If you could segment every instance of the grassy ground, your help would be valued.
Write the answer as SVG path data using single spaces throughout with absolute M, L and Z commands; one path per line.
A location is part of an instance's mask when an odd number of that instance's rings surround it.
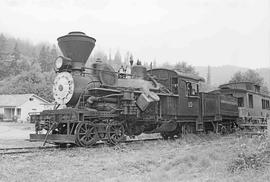
M 262 165 L 251 166 L 244 159 L 253 154 L 263 152 L 267 154 L 268 146 L 262 138 L 241 138 L 232 136 L 228 137 L 221 137 L 214 135 L 200 135 L 202 136 L 190 135 L 184 138 L 171 141 L 160 141 L 131 144 L 123 144 L 113 147 L 106 146 L 94 148 L 76 148 L 65 150 L 59 150 L 9 156 L 0 156 L 0 181 L 163 181 L 206 181 L 210 182 L 215 181 L 270 181 L 270 167 L 264 162 L 269 160 L 269 155 L 262 156 L 263 160 L 254 158 L 255 161 Z

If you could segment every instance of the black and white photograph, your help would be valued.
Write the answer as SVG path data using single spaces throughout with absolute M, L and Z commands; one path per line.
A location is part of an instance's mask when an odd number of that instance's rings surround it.
M 93 0 L 0 0 L 0 182 L 243 182 L 270 182 L 270 0 Z

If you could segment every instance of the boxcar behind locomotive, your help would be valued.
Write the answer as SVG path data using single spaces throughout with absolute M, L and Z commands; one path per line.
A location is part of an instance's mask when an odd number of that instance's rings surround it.
M 54 110 L 46 110 L 40 113 L 36 118 L 36 133 L 29 136 L 32 141 L 42 141 L 62 144 L 67 143 L 72 143 L 81 146 L 90 146 L 94 144 L 98 141 L 106 141 L 114 144 L 121 141 L 127 136 L 135 136 L 144 133 L 160 133 L 165 138 L 192 132 L 213 131 L 230 130 L 238 116 L 237 101 L 234 97 L 210 93 L 200 93 L 199 83 L 204 79 L 196 75 L 185 74 L 174 70 L 162 69 L 152 69 L 147 71 L 142 65 L 135 65 L 131 67 L 131 74 L 121 73 L 115 72 L 113 68 L 109 65 L 100 61 L 93 63 L 91 67 L 87 68 L 85 64 L 95 44 L 95 39 L 86 35 L 81 32 L 72 32 L 67 35 L 58 38 L 58 44 L 64 56 L 60 56 L 56 61 L 57 75 L 54 82 L 53 91 L 54 97 L 57 104 Z

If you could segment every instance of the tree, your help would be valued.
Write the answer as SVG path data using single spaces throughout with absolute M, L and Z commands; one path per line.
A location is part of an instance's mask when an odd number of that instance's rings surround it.
M 52 70 L 54 65 L 53 63 L 54 59 L 53 61 L 52 58 L 50 54 L 50 48 L 45 46 L 42 46 L 42 47 L 39 54 L 38 60 L 40 64 L 42 71 L 43 72 L 47 72 Z
M 115 64 L 113 65 L 120 67 L 122 64 L 122 60 L 121 55 L 119 50 L 117 50 L 117 52 L 115 54 L 113 63 Z
M 6 82 L 5 86 L 1 88 L 1 93 L 4 94 L 19 94 L 32 93 L 37 95 L 49 101 L 53 101 L 52 91 L 52 87 L 53 83 L 54 73 L 52 72 L 41 73 L 39 67 L 37 66 L 27 72 L 23 72 L 19 75 L 16 76 L 12 78 L 7 82 Z
M 2 33 L 0 36 L 0 60 L 4 59 L 5 57 L 6 52 L 6 48 L 7 42 L 5 41 L 7 41 L 4 35 Z
M 256 71 L 250 69 L 248 70 L 247 71 L 242 73 L 243 72 L 239 71 L 234 74 L 229 82 L 231 83 L 242 82 L 251 82 L 259 85 L 263 85 L 264 80 L 263 79 Z
M 55 44 L 54 43 L 50 52 L 50 60 L 51 58 L 50 62 L 54 62 L 57 57 L 58 56 L 57 51 Z
M 42 70 L 46 70 L 47 64 L 46 65 L 47 59 L 46 47 L 44 46 L 42 46 L 42 47 L 39 54 L 38 61 L 40 65 Z
M 229 83 L 246 82 L 250 82 L 260 85 L 262 89 L 261 88 L 262 92 L 268 93 L 269 92 L 267 87 L 264 84 L 264 79 L 255 71 L 251 69 L 250 69 L 245 72 L 243 72 L 239 71 L 234 74 L 229 82 Z
M 126 66 L 130 65 L 130 57 L 131 55 L 129 51 L 127 51 L 124 57 L 124 65 Z
M 0 71 L 0 80 L 1 80 L 9 76 L 10 71 L 9 70 L 10 66 L 9 62 L 5 61 L 3 61 L 1 62 Z
M 195 68 L 193 66 L 189 65 L 185 62 L 178 62 L 174 67 L 174 69 L 181 72 L 194 74 L 198 74 L 195 70 Z
M 10 75 L 16 75 L 20 73 L 21 71 L 18 65 L 18 61 L 20 61 L 20 53 L 17 42 L 16 42 L 12 52 L 11 55 L 12 59 L 11 60 L 10 69 L 9 67 L 10 73 Z
M 20 60 L 21 56 L 20 58 L 20 51 L 17 43 L 16 43 L 13 50 L 12 54 L 13 60 L 17 61 Z
M 242 82 L 244 80 L 244 76 L 241 71 L 239 71 L 234 74 L 229 82 L 229 83 L 233 83 Z

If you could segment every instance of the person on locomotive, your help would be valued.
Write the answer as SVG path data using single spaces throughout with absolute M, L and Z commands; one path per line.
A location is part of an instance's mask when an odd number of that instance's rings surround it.
M 118 78 L 126 78 L 126 70 L 122 64 L 118 71 L 119 75 L 118 73 Z

